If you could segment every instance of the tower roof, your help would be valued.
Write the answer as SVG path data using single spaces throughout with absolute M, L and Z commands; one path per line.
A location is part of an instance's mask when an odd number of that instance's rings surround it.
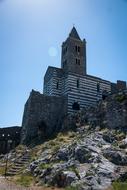
M 77 31 L 75 27 L 73 25 L 73 27 L 69 35 L 69 37 L 75 38 L 76 39 L 81 40 Z

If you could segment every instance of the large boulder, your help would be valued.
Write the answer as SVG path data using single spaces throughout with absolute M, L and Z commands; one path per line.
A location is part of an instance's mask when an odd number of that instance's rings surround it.
M 74 152 L 75 156 L 74 154 L 75 159 L 79 161 L 81 163 L 89 163 L 90 161 L 91 156 L 92 158 L 91 151 L 88 149 L 83 145 L 80 145 L 76 147 L 75 150 L 75 154 Z
M 127 156 L 123 153 L 117 150 L 107 149 L 106 151 L 105 149 L 103 155 L 111 162 L 117 165 L 123 165 L 121 166 L 127 165 Z
M 106 142 L 110 143 L 113 143 L 116 139 L 114 134 L 110 132 L 107 132 L 103 134 L 103 138 Z
M 67 148 L 63 148 L 59 150 L 57 154 L 58 159 L 62 160 L 63 161 L 68 161 L 69 157 L 69 152 Z
M 78 178 L 75 173 L 76 172 L 70 171 L 60 171 L 62 172 L 58 172 L 55 176 L 54 179 L 54 183 L 59 187 L 65 187 L 71 185 L 72 182 L 78 180 Z

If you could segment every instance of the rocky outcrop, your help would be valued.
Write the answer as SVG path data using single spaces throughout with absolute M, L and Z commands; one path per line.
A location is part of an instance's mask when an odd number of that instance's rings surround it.
M 127 156 L 119 150 L 115 149 L 117 150 L 113 149 L 108 149 L 104 151 L 104 156 L 108 159 L 113 163 L 117 165 L 122 165 L 126 166 L 127 164 Z
M 76 130 L 74 140 L 67 144 L 63 145 L 54 153 L 50 147 L 43 151 L 37 160 L 31 163 L 29 168 L 31 172 L 32 172 L 34 176 L 38 176 L 43 184 L 47 184 L 60 187 L 72 186 L 80 190 L 87 190 L 91 189 L 96 190 L 102 190 L 107 188 L 111 185 L 113 181 L 121 177 L 126 171 L 127 158 L 125 149 L 119 149 L 119 143 L 123 142 L 126 138 L 121 141 L 117 140 L 118 132 L 116 131 L 103 131 L 99 130 L 93 131 L 95 130 L 89 130 L 88 126 L 84 126 Z M 105 140 L 104 135 L 108 133 L 112 136 L 116 136 L 116 140 L 113 146 L 113 141 L 109 141 Z M 116 144 L 117 141 L 117 146 Z

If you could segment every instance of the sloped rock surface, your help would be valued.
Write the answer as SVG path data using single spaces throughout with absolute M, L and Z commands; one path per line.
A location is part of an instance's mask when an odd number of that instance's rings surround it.
M 97 190 L 102 190 L 108 188 L 114 180 L 118 179 L 122 175 L 126 172 L 126 168 L 123 173 L 123 168 L 127 163 L 127 159 L 126 152 L 118 147 L 114 147 L 112 143 L 106 141 L 103 137 L 105 132 L 101 131 L 90 131 L 86 130 L 84 125 L 84 130 L 77 130 L 76 134 L 77 138 L 72 142 L 65 145 L 64 144 L 59 148 L 55 154 L 49 149 L 48 149 L 41 154 L 39 159 L 35 161 L 30 164 L 30 169 L 32 173 L 36 176 L 40 177 L 42 183 L 60 187 L 73 186 L 78 187 L 79 190 L 90 190 L 88 189 Z M 44 167 L 40 169 L 40 165 L 46 165 L 46 168 Z M 122 174 L 120 173 L 122 169 Z

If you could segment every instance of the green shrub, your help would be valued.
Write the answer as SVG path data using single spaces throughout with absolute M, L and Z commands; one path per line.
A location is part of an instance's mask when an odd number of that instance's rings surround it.
M 42 162 L 39 166 L 40 169 L 44 169 L 51 168 L 53 164 L 49 163 L 50 164 L 43 163 Z
M 118 95 L 116 96 L 116 100 L 121 103 L 126 99 L 126 97 L 123 93 L 122 95 Z
M 113 185 L 112 185 L 114 190 L 127 190 L 127 183 L 125 182 L 114 182 Z

